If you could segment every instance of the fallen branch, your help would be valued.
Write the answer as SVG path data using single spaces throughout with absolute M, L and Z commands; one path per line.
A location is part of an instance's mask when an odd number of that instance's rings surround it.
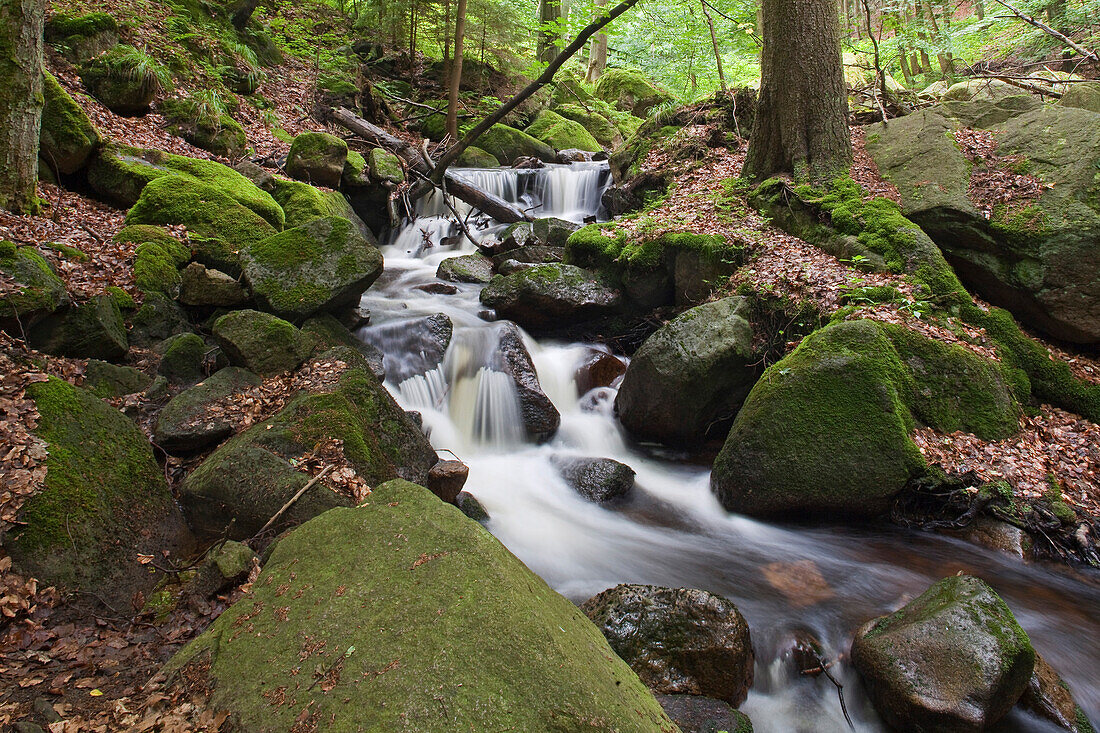
M 316 476 L 312 479 L 290 498 L 265 524 L 253 537 L 261 536 L 268 529 L 303 495 L 333 469 L 333 465 L 328 465 Z
M 1100 55 L 1078 44 L 1064 34 L 1039 20 L 1022 12 L 1003 0 L 996 0 L 999 4 L 1007 9 L 1017 17 L 1027 23 L 1058 39 L 1082 56 L 1092 59 L 1093 61 L 1100 62 Z

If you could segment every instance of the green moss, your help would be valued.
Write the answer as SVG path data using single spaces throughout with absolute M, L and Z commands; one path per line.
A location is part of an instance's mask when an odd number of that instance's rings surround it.
M 94 12 L 82 15 L 76 15 L 68 13 L 59 13 L 50 17 L 46 24 L 47 34 L 52 38 L 66 38 L 72 36 L 88 37 L 104 31 L 118 32 L 118 24 L 111 15 L 101 12 Z
M 380 148 L 376 148 L 371 151 L 368 162 L 371 177 L 375 180 L 397 184 L 404 182 L 405 178 L 404 170 L 399 158 L 395 155 Z
M 233 158 L 244 152 L 247 147 L 247 137 L 242 126 L 227 113 L 218 111 L 208 112 L 199 109 L 199 104 L 193 99 L 169 99 L 159 104 L 159 108 L 169 124 L 168 129 L 172 134 L 178 135 L 197 147 L 222 156 Z
M 217 319 L 213 325 L 212 331 L 219 344 L 233 363 L 263 375 L 278 373 L 297 368 L 312 351 L 313 343 L 312 339 L 304 335 L 292 324 L 273 315 L 252 310 L 242 310 L 229 313 Z
M 277 179 L 274 196 L 285 212 L 287 230 L 309 223 L 318 218 L 334 216 L 347 218 L 347 202 L 339 193 L 327 192 L 303 182 Z
M 464 150 L 454 164 L 458 167 L 487 168 L 496 168 L 500 167 L 500 163 L 497 158 L 479 147 L 471 146 Z
M 136 303 L 132 295 L 117 286 L 109 286 L 104 290 L 111 298 L 119 309 L 123 311 L 132 310 L 136 308 Z
M 595 111 L 588 111 L 578 104 L 561 104 L 554 108 L 554 112 L 563 118 L 579 123 L 603 148 L 610 149 L 616 142 L 622 138 L 622 133 L 606 116 Z
M 138 288 L 144 292 L 159 292 L 175 299 L 179 294 L 182 281 L 175 259 L 159 242 L 144 242 L 135 249 L 134 280 Z
M 78 248 L 67 245 L 54 242 L 44 242 L 40 246 L 55 251 L 65 258 L 74 261 L 83 262 L 89 259 L 88 255 Z
M 18 247 L 5 240 L 0 248 L 0 272 L 9 277 L 20 287 L 0 295 L 0 319 L 11 319 L 55 310 L 68 299 L 64 283 L 53 271 L 45 259 L 32 247 Z
M 118 45 L 95 57 L 80 67 L 80 75 L 86 89 L 113 112 L 120 115 L 137 115 L 147 111 L 157 92 L 168 82 L 168 71 L 142 51 L 127 45 Z
M 204 377 L 203 366 L 208 348 L 201 337 L 193 333 L 186 333 L 171 337 L 162 345 L 163 353 L 157 372 L 167 378 L 172 384 L 191 384 L 200 380 Z
M 547 110 L 540 113 L 533 123 L 526 130 L 527 134 L 549 145 L 556 150 L 576 149 L 592 152 L 596 152 L 602 150 L 600 143 L 578 122 L 564 117 L 552 111 Z
M 87 364 L 84 375 L 84 386 L 94 395 L 101 398 L 109 398 L 118 397 L 139 392 L 148 387 L 152 380 L 149 376 L 131 367 L 115 365 L 108 362 L 92 359 Z
M 554 150 L 547 144 L 517 129 L 501 124 L 495 124 L 478 139 L 480 147 L 498 160 L 501 164 L 510 165 L 522 157 L 533 157 L 548 162 L 553 162 L 557 159 Z
M 594 96 L 613 105 L 621 111 L 630 113 L 639 118 L 645 118 L 653 107 L 673 99 L 672 94 L 660 88 L 638 71 L 618 68 L 606 69 L 596 82 Z
M 39 154 L 51 170 L 64 174 L 75 174 L 85 163 L 100 140 L 98 132 L 84 111 L 60 85 L 52 74 L 44 72 L 44 107 L 42 111 Z
M 688 251 L 696 252 L 716 261 L 739 262 L 743 256 L 743 249 L 731 243 L 722 235 L 706 235 L 687 232 L 668 232 L 657 235 L 647 234 L 631 236 L 628 229 L 619 228 L 611 224 L 591 224 L 573 233 L 566 244 L 566 262 L 580 266 L 607 269 L 618 265 L 621 270 L 650 270 L 666 265 L 667 253 Z

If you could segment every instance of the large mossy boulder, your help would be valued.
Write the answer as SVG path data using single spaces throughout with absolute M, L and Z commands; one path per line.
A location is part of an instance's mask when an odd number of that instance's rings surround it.
M 597 99 L 607 102 L 622 111 L 644 120 L 653 108 L 672 99 L 671 94 L 657 86 L 640 72 L 626 69 L 612 68 L 605 71 L 597 81 L 594 92 Z
M 187 478 L 181 488 L 181 501 L 194 530 L 208 535 L 219 535 L 232 521 L 231 538 L 249 538 L 258 530 L 311 478 L 295 464 L 306 454 L 333 441 L 340 441 L 339 450 L 369 487 L 397 477 L 424 482 L 437 457 L 423 433 L 376 379 L 364 369 L 353 368 L 344 373 L 332 392 L 299 396 L 269 420 L 252 427 L 223 444 Z M 283 516 L 281 527 L 297 525 L 335 506 L 354 504 L 354 498 L 320 484 L 299 498 Z
M 603 149 L 601 145 L 582 124 L 549 110 L 545 110 L 539 114 L 534 121 L 524 132 L 549 145 L 556 151 L 567 150 L 580 150 L 588 152 L 597 152 Z
M 219 318 L 213 325 L 212 331 L 215 338 L 232 363 L 262 375 L 276 374 L 297 368 L 309 355 L 313 348 L 313 341 L 292 324 L 271 314 L 246 309 L 231 312 Z
M 114 144 L 100 147 L 89 163 L 88 180 L 94 191 L 109 202 L 123 208 L 129 208 L 137 202 L 146 185 L 156 179 L 174 175 L 183 179 L 210 185 L 265 219 L 275 229 L 282 230 L 285 220 L 283 210 L 271 195 L 258 187 L 250 180 L 235 170 L 218 162 L 175 155 L 152 149 L 143 149 Z
M 623 136 L 617 127 L 605 116 L 593 109 L 587 109 L 579 104 L 567 104 L 557 105 L 553 110 L 559 116 L 580 124 L 602 148 L 610 150 L 623 142 Z
M 709 437 L 722 437 L 722 429 L 728 426 L 755 383 L 758 373 L 754 348 L 750 299 L 734 296 L 692 308 L 666 324 L 646 340 L 630 362 L 617 395 L 615 405 L 621 423 L 635 438 L 675 445 L 695 445 Z
M 499 160 L 493 155 L 479 147 L 473 146 L 469 146 L 463 151 L 455 162 L 455 167 L 486 168 L 497 168 L 501 165 Z
M 147 113 L 161 85 L 157 75 L 143 62 L 142 53 L 130 46 L 119 45 L 93 58 L 78 68 L 85 89 L 112 112 L 121 116 L 136 116 Z
M 276 179 L 274 183 L 274 197 L 285 213 L 285 225 L 287 229 L 300 226 L 325 217 L 339 217 L 347 219 L 353 224 L 360 236 L 373 245 L 377 246 L 377 240 L 372 230 L 361 218 L 347 198 L 341 192 L 323 190 L 302 182 Z M 383 203 L 386 197 L 382 196 Z
M 152 381 L 151 377 L 135 368 L 117 365 L 94 359 L 89 359 L 85 368 L 83 385 L 91 394 L 101 398 L 112 398 L 137 393 L 146 389 Z
M 14 529 L 3 538 L 4 546 L 22 571 L 38 578 L 41 583 L 96 594 L 120 608 L 128 606 L 132 592 L 149 589 L 157 579 L 148 566 L 138 564 L 138 553 L 162 557 L 161 551 L 182 550 L 187 532 L 149 443 L 136 424 L 98 398 L 57 378 L 30 385 L 26 390 L 40 416 L 34 433 L 47 444 L 46 473 L 42 490 L 25 500 Z
M 870 621 L 858 630 L 852 646 L 852 660 L 863 679 L 875 708 L 887 723 L 899 730 L 986 731 L 1008 712 L 1026 691 L 1035 663 L 1035 654 L 1029 639 L 1003 600 L 982 580 L 968 576 L 953 576 L 940 581 L 895 613 Z
M 536 158 L 545 162 L 551 163 L 556 161 L 556 154 L 553 148 L 549 145 L 520 130 L 499 123 L 494 125 L 478 139 L 481 148 L 503 165 L 511 165 L 521 158 Z
M 703 590 L 630 584 L 624 584 L 604 591 L 586 601 L 580 608 L 606 636 L 612 648 L 639 676 L 643 683 L 657 693 L 702 695 L 723 700 L 737 707 L 745 700 L 754 678 L 754 655 L 748 624 L 736 606 L 726 598 Z
M 1089 82 L 1072 84 L 1059 101 L 1061 106 L 1083 109 L 1100 114 L 1100 82 Z
M 45 72 L 43 89 L 44 107 L 42 111 L 39 156 L 53 172 L 70 175 L 82 168 L 100 141 L 99 134 L 84 111 L 60 85 L 52 74 Z
M 815 519 L 825 515 L 875 515 L 886 511 L 907 482 L 924 471 L 924 460 L 908 434 L 918 421 L 945 432 L 968 431 L 988 440 L 1006 437 L 1018 429 L 1018 408 L 999 365 L 956 345 L 947 345 L 901 327 L 864 320 L 836 323 L 809 335 L 795 351 L 767 369 L 747 397 L 713 466 L 711 488 L 728 510 L 758 516 L 790 516 Z
M 201 449 L 219 442 L 232 435 L 238 424 L 236 416 L 216 408 L 234 396 L 263 383 L 258 376 L 246 370 L 235 367 L 225 367 L 203 381 L 181 392 L 170 400 L 159 413 L 154 428 L 153 439 L 158 446 L 171 453 L 184 453 Z
M 161 227 L 141 224 L 123 227 L 112 239 L 120 245 L 130 245 L 134 247 L 134 283 L 144 293 L 161 293 L 171 298 L 178 297 L 182 283 L 179 268 L 191 259 L 191 251 Z
M 1003 119 L 973 122 L 948 103 L 901 118 L 887 128 L 878 125 L 867 127 L 867 146 L 883 175 L 898 187 L 904 214 L 927 232 L 942 249 L 963 282 L 985 298 L 1058 339 L 1087 344 L 1100 343 L 1100 199 L 1096 195 L 1096 168 L 1100 163 L 1100 125 L 1096 114 L 1083 109 L 1046 105 Z M 1013 204 L 995 204 L 988 218 L 968 195 L 973 175 L 981 175 L 955 144 L 954 133 L 960 124 L 992 124 L 997 156 L 1018 156 L 999 165 L 1009 173 L 1027 173 L 1043 182 L 1038 196 Z
M 295 137 L 290 149 L 285 167 L 287 174 L 294 178 L 329 188 L 338 188 L 348 155 L 348 146 L 342 139 L 328 133 L 304 132 Z
M 572 603 L 557 594 L 479 525 L 423 488 L 404 481 L 391 481 L 376 487 L 360 509 L 334 509 L 296 529 L 276 544 L 250 596 L 225 612 L 204 635 L 183 650 L 168 664 L 169 673 L 205 670 L 215 709 L 229 711 L 232 724 L 243 730 L 290 730 L 298 720 L 313 721 L 331 731 L 552 730 L 563 733 L 670 732 L 677 730 L 631 670 L 613 654 L 599 632 Z M 283 704 L 270 704 L 274 694 Z
M 0 326 L 17 325 L 21 322 L 25 325 L 53 312 L 69 302 L 69 297 L 64 283 L 34 247 L 18 247 L 8 241 L 0 241 L 0 272 L 16 284 L 0 295 Z
M 103 293 L 84 303 L 57 311 L 37 322 L 27 334 L 29 344 L 34 348 L 49 354 L 78 358 L 94 358 L 110 361 L 120 360 L 127 352 L 129 347 L 125 325 L 117 302 L 109 294 Z
M 258 244 L 276 233 L 276 229 L 258 214 L 244 206 L 215 186 L 177 176 L 166 176 L 155 180 L 146 185 L 138 201 L 130 210 L 125 220 L 126 224 L 184 225 L 188 229 L 195 259 L 204 264 L 234 276 L 240 273 L 240 251 Z
M 293 321 L 301 321 L 317 313 L 353 305 L 382 272 L 383 258 L 379 250 L 364 239 L 347 218 L 327 217 L 281 232 L 241 251 L 242 270 L 259 308 Z
M 526 328 L 541 330 L 551 330 L 618 313 L 622 302 L 621 293 L 605 285 L 592 273 L 571 265 L 543 264 L 504 276 L 497 276 L 481 291 L 480 302 L 495 310 L 500 317 L 512 320 Z
M 51 16 L 45 22 L 44 34 L 47 41 L 57 46 L 72 61 L 81 62 L 92 58 L 118 45 L 118 22 L 110 15 L 103 12 L 93 12 L 80 15 L 65 13 L 58 13 Z

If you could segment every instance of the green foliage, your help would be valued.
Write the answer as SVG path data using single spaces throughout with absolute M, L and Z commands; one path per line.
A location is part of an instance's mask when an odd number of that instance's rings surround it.
M 171 84 L 171 73 L 151 55 L 144 50 L 129 45 L 121 44 L 96 59 L 94 63 L 105 71 L 108 76 L 140 83 L 157 91 L 169 88 Z

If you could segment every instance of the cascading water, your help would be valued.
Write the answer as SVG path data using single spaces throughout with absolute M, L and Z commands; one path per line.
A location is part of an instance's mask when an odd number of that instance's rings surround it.
M 1005 598 L 1043 656 L 1066 678 L 1087 715 L 1100 721 L 1100 583 L 1069 570 L 1028 563 L 951 538 L 883 526 L 865 528 L 780 526 L 725 513 L 710 492 L 708 468 L 653 458 L 627 441 L 612 412 L 615 389 L 601 388 L 579 395 L 574 374 L 597 346 L 538 342 L 525 338 L 543 389 L 561 413 L 561 426 L 554 438 L 543 446 L 527 443 L 512 379 L 495 368 L 500 325 L 480 319 L 479 286 L 458 284 L 455 294 L 439 295 L 416 289 L 433 282 L 440 260 L 474 251 L 439 197 L 422 202 L 418 219 L 387 238 L 385 274 L 362 298 L 374 321 L 361 335 L 384 350 L 388 361 L 405 366 L 388 375 L 388 386 L 404 408 L 421 412 L 435 448 L 452 451 L 471 468 L 467 487 L 490 512 L 489 530 L 554 588 L 578 602 L 616 583 L 633 582 L 708 589 L 733 599 L 750 623 L 757 657 L 756 682 L 742 710 L 751 716 L 756 730 L 767 733 L 848 731 L 834 687 L 826 678 L 793 678 L 779 658 L 786 641 L 795 632 L 808 631 L 822 643 L 827 658 L 841 660 L 832 670 L 841 684 L 857 731 L 884 731 L 845 658 L 854 631 L 863 621 L 892 610 L 942 577 L 964 570 L 990 582 Z M 528 170 L 458 170 L 454 173 L 539 215 L 580 221 L 599 214 L 599 198 L 608 178 L 606 164 L 593 163 Z M 565 483 L 550 460 L 562 454 L 611 458 L 630 465 L 638 474 L 630 502 L 613 510 L 587 501 Z M 411 320 L 441 312 L 455 324 L 451 343 L 442 362 L 412 375 L 421 348 L 405 333 Z M 1016 711 L 999 731 L 1055 730 Z M 500 227 L 473 214 L 466 225 L 477 239 L 495 233 Z M 471 211 L 457 201 L 454 208 L 465 218 Z

